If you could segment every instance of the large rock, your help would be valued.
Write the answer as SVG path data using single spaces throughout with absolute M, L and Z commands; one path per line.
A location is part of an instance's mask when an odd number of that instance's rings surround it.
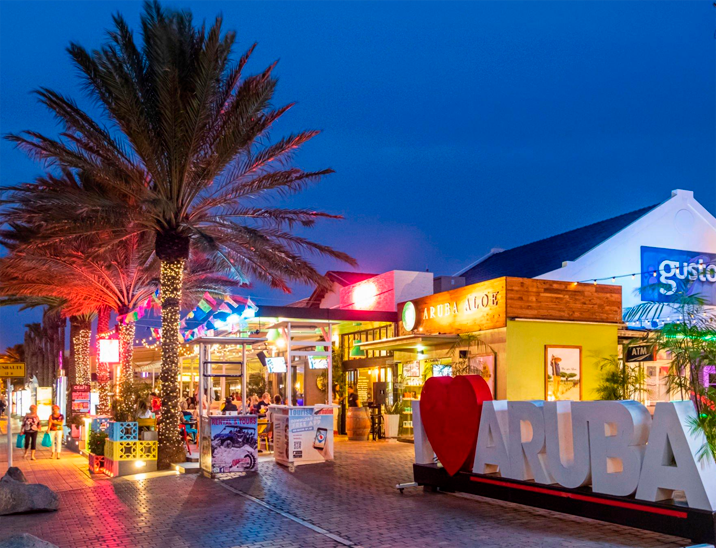
M 27 533 L 17 534 L 0 541 L 0 548 L 58 548 L 57 546 L 49 542 L 45 541 Z
M 24 483 L 28 483 L 27 479 L 21 469 L 17 467 L 11 467 L 7 470 L 6 475 L 19 482 Z
M 17 474 L 9 471 L 0 481 L 0 515 L 4 515 L 28 512 L 53 511 L 57 510 L 59 506 L 59 499 L 58 495 L 46 486 L 41 484 L 31 484 L 16 480 L 13 476 L 17 477 Z

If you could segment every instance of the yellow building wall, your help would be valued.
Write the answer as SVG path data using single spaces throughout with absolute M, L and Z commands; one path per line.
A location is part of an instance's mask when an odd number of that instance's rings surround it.
M 506 376 L 505 393 L 498 388 L 498 393 L 503 393 L 508 400 L 546 399 L 545 388 L 545 346 L 581 346 L 582 374 L 582 400 L 596 399 L 596 388 L 601 381 L 602 373 L 599 369 L 599 363 L 603 358 L 617 354 L 617 325 L 586 324 L 573 322 L 540 322 L 507 320 Z M 498 368 L 505 365 L 497 363 Z

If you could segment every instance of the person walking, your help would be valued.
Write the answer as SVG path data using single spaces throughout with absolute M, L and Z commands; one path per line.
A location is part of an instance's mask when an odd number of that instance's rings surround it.
M 40 429 L 40 420 L 37 414 L 37 405 L 31 405 L 28 413 L 24 416 L 21 429 L 21 434 L 25 435 L 24 448 L 24 457 L 26 458 L 29 450 L 31 452 L 31 460 L 35 460 L 36 446 L 37 436 Z
M 59 406 L 53 404 L 52 409 L 52 413 L 48 420 L 48 427 L 47 431 L 51 437 L 51 445 L 52 451 L 50 459 L 55 458 L 60 459 L 60 456 L 62 444 L 63 430 L 64 416 L 60 412 Z

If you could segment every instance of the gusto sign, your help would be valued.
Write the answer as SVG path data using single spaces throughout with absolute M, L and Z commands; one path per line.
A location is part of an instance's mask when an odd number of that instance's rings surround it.
M 696 415 L 691 401 L 657 403 L 653 419 L 643 405 L 634 401 L 492 401 L 488 386 L 480 376 L 459 376 L 454 378 L 438 377 L 427 379 L 420 401 L 413 401 L 413 418 L 416 464 L 430 464 L 434 453 L 451 476 L 465 468 L 477 474 L 495 474 L 511 479 L 576 488 L 591 484 L 593 492 L 617 496 L 634 496 L 638 499 L 653 502 L 672 498 L 674 491 L 684 491 L 689 507 L 716 512 L 716 463 L 710 458 L 699 459 L 697 455 L 705 440 L 703 433 L 691 431 L 690 422 Z

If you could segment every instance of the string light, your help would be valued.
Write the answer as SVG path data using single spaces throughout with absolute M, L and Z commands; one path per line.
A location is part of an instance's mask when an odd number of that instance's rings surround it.
M 170 463 L 183 461 L 185 455 L 182 440 L 179 433 L 179 426 L 181 419 L 181 411 L 179 406 L 181 395 L 181 386 L 179 377 L 180 305 L 185 264 L 184 258 L 175 260 L 162 260 L 160 278 L 162 309 L 162 359 L 160 376 L 162 404 L 158 427 L 159 468 L 167 467 Z
M 576 283 L 588 283 L 591 281 L 596 284 L 601 281 L 606 281 L 610 279 L 613 283 L 618 279 L 630 277 L 633 279 L 635 279 L 637 275 L 650 275 L 655 278 L 659 274 L 664 272 L 661 270 L 647 270 L 649 271 L 639 272 L 633 273 L 620 275 L 610 276 L 602 278 L 583 280 Z
M 86 328 L 80 328 L 77 333 L 73 338 L 76 376 L 76 380 L 77 384 L 90 384 L 91 380 L 90 357 L 91 330 Z
M 110 415 L 111 411 L 111 403 L 110 394 L 111 390 L 110 381 L 110 365 L 107 363 L 98 361 L 97 368 L 97 377 L 99 400 L 97 410 L 98 414 L 106 416 Z M 111 338 L 114 332 L 107 332 L 98 335 L 97 340 L 97 356 L 99 356 L 99 340 Z
M 135 334 L 135 326 L 134 322 L 121 322 L 119 326 L 120 354 L 120 364 L 119 411 L 121 416 L 124 420 L 128 420 L 134 416 L 135 404 L 133 386 L 133 346 Z

